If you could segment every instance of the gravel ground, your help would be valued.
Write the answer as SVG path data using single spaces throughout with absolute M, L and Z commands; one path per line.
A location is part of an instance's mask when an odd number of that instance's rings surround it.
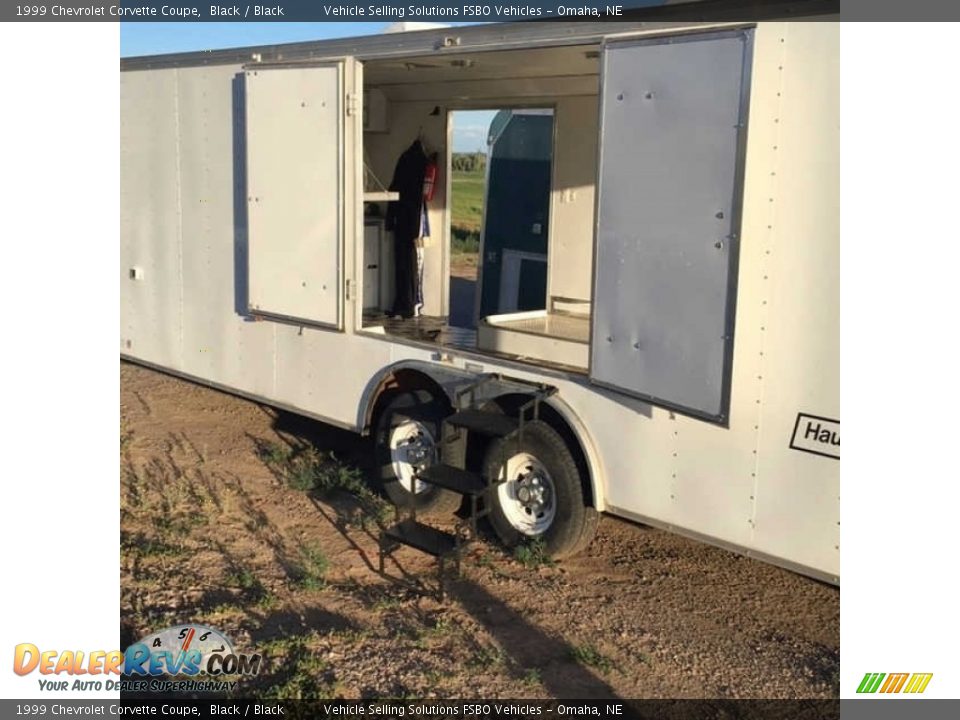
M 326 468 L 369 467 L 369 445 L 355 435 L 130 364 L 121 364 L 121 633 L 124 644 L 156 629 L 183 622 L 200 622 L 223 630 L 239 647 L 265 655 L 264 671 L 241 687 L 241 696 L 356 698 L 830 698 L 839 695 L 839 590 L 816 581 L 667 533 L 607 517 L 586 554 L 559 564 L 521 563 L 487 539 L 475 544 L 443 604 L 410 586 L 432 582 L 433 562 L 412 550 L 400 549 L 386 571 L 400 583 L 377 574 L 376 527 L 352 495 L 299 491 L 279 462 L 313 446 Z

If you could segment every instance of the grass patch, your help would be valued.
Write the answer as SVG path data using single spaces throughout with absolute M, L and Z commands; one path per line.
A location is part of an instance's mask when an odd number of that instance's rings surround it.
M 542 683 L 542 675 L 540 669 L 536 668 L 528 668 L 524 673 L 521 680 L 525 685 L 532 686 L 538 685 Z
M 178 557 L 185 553 L 184 547 L 172 545 L 161 540 L 145 539 L 135 546 L 140 555 L 145 558 L 156 557 Z
M 127 448 L 132 440 L 133 433 L 129 429 L 126 419 L 121 414 L 120 425 L 120 453 L 122 454 Z
M 185 548 L 181 545 L 168 542 L 161 538 L 151 538 L 141 533 L 131 533 L 121 530 L 120 539 L 121 554 L 129 557 L 136 556 L 147 558 L 176 557 L 185 554 Z
M 469 172 L 463 171 L 453 171 L 452 176 L 452 202 L 451 229 L 461 229 L 465 232 L 475 232 L 479 234 L 482 218 L 485 182 L 485 173 L 481 170 Z
M 514 558 L 524 566 L 529 569 L 536 569 L 542 567 L 551 567 L 555 566 L 555 562 L 547 553 L 545 544 L 542 539 L 536 539 L 522 543 L 514 549 Z
M 124 465 L 121 469 L 122 474 L 121 493 L 121 508 L 128 512 L 132 509 L 139 509 L 144 503 L 144 491 L 141 486 L 140 477 L 135 469 L 130 465 Z
M 396 597 L 386 596 L 376 601 L 372 606 L 375 611 L 385 611 L 394 610 L 400 608 L 402 604 L 400 600 Z
M 443 617 L 437 617 L 434 621 L 433 625 L 426 628 L 423 634 L 429 638 L 439 638 L 450 634 L 454 631 L 456 626 L 448 619 Z
M 225 576 L 225 581 L 227 585 L 240 588 L 247 599 L 260 609 L 266 611 L 275 608 L 279 603 L 278 598 L 266 588 L 251 570 L 242 566 L 237 566 Z
M 244 610 L 242 606 L 238 604 L 232 604 L 228 602 L 224 602 L 213 606 L 206 613 L 207 616 L 220 616 L 227 615 L 234 616 L 244 614 Z
M 505 571 L 499 567 L 494 556 L 490 552 L 485 552 L 475 559 L 478 567 L 485 568 L 489 570 L 492 574 L 501 579 L 516 579 L 516 575 L 510 572 Z M 507 557 L 503 553 L 500 557 Z
M 363 518 L 373 520 L 382 526 L 392 518 L 393 507 L 369 488 L 361 471 L 338 460 L 332 453 L 322 454 L 312 447 L 307 447 L 297 450 L 265 442 L 259 449 L 260 458 L 294 490 L 317 493 L 321 496 L 329 496 L 337 492 L 343 492 L 353 496 L 359 503 L 363 511 Z
M 293 454 L 293 450 L 288 446 L 281 445 L 276 443 L 265 443 L 259 450 L 259 454 L 262 460 L 270 465 L 280 465 L 289 461 Z
M 275 608 L 279 605 L 279 599 L 272 592 L 265 591 L 256 599 L 255 604 L 258 609 L 265 611 L 271 610 Z
M 325 576 L 329 569 L 329 561 L 319 545 L 312 543 L 301 546 L 300 551 L 302 564 L 296 568 L 296 581 L 298 586 L 306 590 L 319 590 L 326 586 Z
M 586 643 L 571 647 L 570 652 L 571 659 L 578 663 L 594 668 L 605 674 L 613 670 L 614 666 L 612 660 L 603 654 L 592 644 Z
M 274 678 L 275 682 L 263 692 L 262 697 L 269 699 L 297 700 L 308 700 L 331 699 L 335 695 L 337 687 L 332 678 L 328 679 L 331 674 L 330 664 L 309 648 L 302 637 L 294 637 L 274 640 L 261 646 L 262 651 L 284 669 L 282 676 Z
M 507 655 L 502 649 L 495 647 L 481 647 L 466 663 L 468 667 L 489 670 L 505 666 L 507 662 Z
M 454 255 L 461 254 L 475 255 L 479 252 L 480 242 L 480 235 L 479 230 L 471 230 L 458 226 L 451 226 L 451 250 Z
M 249 569 L 241 567 L 234 570 L 227 575 L 225 579 L 228 584 L 246 590 L 257 590 L 263 587 L 259 580 Z

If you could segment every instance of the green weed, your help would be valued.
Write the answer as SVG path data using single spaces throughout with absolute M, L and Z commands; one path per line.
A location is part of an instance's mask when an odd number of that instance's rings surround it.
M 246 590 L 252 590 L 262 588 L 262 585 L 253 572 L 248 569 L 240 566 L 228 574 L 225 579 L 227 584 Z
M 514 550 L 514 558 L 528 569 L 536 569 L 542 567 L 554 567 L 555 561 L 547 554 L 545 543 L 539 538 L 519 544 Z
M 571 659 L 579 663 L 596 669 L 605 674 L 611 671 L 614 667 L 612 660 L 601 653 L 596 647 L 588 643 L 571 647 L 570 652 Z
M 296 567 L 294 572 L 297 585 L 306 590 L 317 590 L 326 586 L 325 576 L 329 569 L 329 561 L 320 546 L 314 543 L 301 546 L 300 550 L 302 564 Z
M 322 496 L 329 496 L 341 491 L 351 495 L 358 501 L 363 511 L 362 521 L 372 520 L 381 525 L 386 523 L 392 518 L 393 508 L 367 486 L 361 471 L 340 461 L 331 453 L 323 456 L 310 446 L 295 452 L 288 449 L 278 449 L 277 445 L 263 444 L 259 450 L 261 458 L 286 481 L 287 485 L 293 489 L 305 492 L 314 492 Z
M 472 657 L 467 660 L 467 666 L 480 669 L 489 670 L 505 666 L 507 661 L 507 655 L 502 649 L 495 647 L 482 647 L 474 653 Z
M 292 454 L 292 449 L 288 446 L 282 445 L 275 443 L 263 443 L 258 446 L 257 452 L 260 458 L 267 464 L 276 466 L 286 463 L 290 458 Z
M 295 638 L 287 644 L 274 644 L 269 654 L 275 655 L 282 651 L 286 655 L 282 659 L 284 664 L 289 670 L 283 680 L 272 685 L 263 694 L 263 698 L 288 700 L 301 699 L 306 700 L 329 699 L 335 696 L 337 685 L 335 681 L 325 679 L 331 669 L 328 663 L 313 651 L 306 647 L 302 638 Z
M 524 684 L 532 686 L 541 684 L 542 680 L 541 671 L 537 668 L 529 668 L 524 673 L 521 680 Z
M 279 600 L 274 594 L 264 590 L 255 601 L 256 606 L 261 610 L 266 611 L 274 609 L 279 604 Z
M 126 450 L 132 440 L 133 432 L 129 430 L 126 419 L 121 414 L 120 423 L 120 450 L 121 454 Z

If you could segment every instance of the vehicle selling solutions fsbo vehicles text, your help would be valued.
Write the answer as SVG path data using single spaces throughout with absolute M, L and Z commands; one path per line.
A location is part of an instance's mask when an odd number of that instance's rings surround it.
M 448 6 L 423 4 L 395 5 L 338 5 L 330 4 L 322 6 L 324 15 L 331 17 L 380 17 L 403 18 L 420 16 L 458 18 L 478 18 L 482 17 L 517 18 L 545 17 L 550 15 L 565 16 L 601 16 L 601 9 L 588 6 L 558 6 L 554 11 L 528 5 L 470 4 L 459 6 Z M 606 6 L 606 14 L 616 16 L 622 15 L 622 5 Z

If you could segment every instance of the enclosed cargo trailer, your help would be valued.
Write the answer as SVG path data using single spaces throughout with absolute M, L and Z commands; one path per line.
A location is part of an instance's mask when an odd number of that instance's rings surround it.
M 586 546 L 602 512 L 662 527 L 833 582 L 839 582 L 839 33 L 836 21 L 752 23 L 529 23 L 436 30 L 301 44 L 128 59 L 121 62 L 121 357 L 374 437 L 384 490 L 398 504 L 420 512 L 387 532 L 385 544 L 408 542 L 442 554 L 457 538 L 429 535 L 423 513 L 453 510 L 464 497 L 487 511 L 498 534 L 508 545 L 538 537 L 558 557 Z M 544 309 L 481 316 L 477 331 L 449 327 L 451 112 L 489 107 L 552 109 L 553 140 Z M 390 177 L 397 159 L 416 137 L 438 153 L 442 165 L 428 216 L 433 235 L 423 241 L 423 316 L 389 319 L 391 242 L 381 220 L 393 195 L 368 179 Z

